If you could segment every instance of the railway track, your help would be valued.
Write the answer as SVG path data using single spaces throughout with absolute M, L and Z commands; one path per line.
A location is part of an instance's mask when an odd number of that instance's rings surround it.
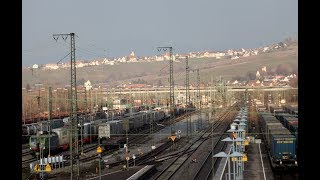
M 147 129 L 141 132 L 140 131 L 141 135 L 135 135 L 129 139 L 129 144 L 133 145 L 144 144 L 150 139 L 144 138 L 150 134 L 150 129 Z M 169 126 L 171 125 L 171 121 L 167 121 L 163 122 L 163 124 L 165 126 L 154 126 L 154 132 L 156 132 L 161 131 L 159 130 L 166 128 L 164 127 Z M 175 118 L 175 121 L 178 122 L 184 119 L 187 115 L 191 115 L 196 113 L 198 111 L 192 111 L 194 112 L 190 112 L 187 114 L 180 115 L 179 117 Z
M 212 133 L 215 130 L 219 132 L 223 132 L 226 130 L 227 126 L 221 126 L 222 122 L 227 118 L 230 112 L 230 110 L 228 110 L 224 115 L 220 116 L 219 120 L 215 122 L 212 126 L 203 132 L 202 133 L 199 138 L 198 138 L 193 142 L 180 154 L 159 174 L 153 179 L 168 179 L 172 178 L 175 174 L 182 166 L 192 155 L 194 153 L 190 153 L 196 151 L 200 146 L 204 142 L 209 139 L 209 137 Z
M 149 129 L 145 129 L 145 130 L 138 132 L 142 134 L 140 135 L 134 135 L 130 136 L 129 141 L 129 145 L 131 145 L 144 144 L 148 139 L 144 138 L 149 135 L 150 131 Z M 98 157 L 97 154 L 94 154 L 94 155 L 83 158 L 82 157 L 79 161 L 83 163 L 88 162 L 95 160 L 97 160 Z M 163 150 L 167 148 L 172 144 L 170 143 L 166 143 L 162 146 L 161 146 L 152 152 L 152 155 L 158 154 Z M 148 159 L 149 154 L 145 154 L 144 156 L 136 160 L 136 163 L 139 163 Z M 120 161 L 109 164 L 109 166 L 117 166 L 127 161 L 122 160 L 124 161 Z M 109 151 L 102 151 L 101 156 L 101 158 L 105 156 L 111 152 Z M 97 144 L 93 145 L 91 148 L 86 150 L 89 151 L 96 150 L 97 146 Z M 180 121 L 182 119 L 187 115 L 185 114 L 176 118 L 176 121 Z M 157 127 L 154 132 L 156 132 L 164 128 L 165 127 Z M 65 167 L 70 165 L 70 161 L 68 161 L 64 163 Z M 69 152 L 68 154 L 64 155 L 65 159 L 69 159 Z M 133 164 L 133 162 L 131 159 L 128 163 Z M 194 113 L 196 112 L 191 112 L 190 115 Z M 168 125 L 165 123 L 164 123 L 164 124 Z M 131 133 L 127 134 L 130 135 L 130 134 Z
M 206 180 L 211 178 L 213 174 L 213 167 L 215 167 L 217 160 L 217 158 L 214 158 L 212 161 L 213 151 L 211 151 L 206 157 L 205 159 L 198 170 L 196 170 L 196 174 L 191 178 L 194 180 Z M 217 142 L 216 140 L 216 144 L 215 147 L 219 142 L 221 145 L 218 149 L 218 151 L 222 151 L 226 146 L 227 145 L 226 142 L 222 142 L 220 141 L 223 136 L 221 136 Z M 216 153 L 215 151 L 214 153 Z
M 150 153 L 144 155 L 136 160 L 136 164 L 142 164 L 151 158 L 151 157 L 156 155 L 160 153 L 172 145 L 172 143 L 168 142 L 159 147 Z M 144 137 L 147 136 L 149 132 L 149 130 L 148 129 L 143 131 L 142 135 L 135 135 L 134 137 L 130 137 L 129 142 L 129 144 L 142 144 L 147 141 L 149 140 Z M 81 162 L 87 162 L 98 159 L 97 158 L 97 155 L 93 155 L 95 156 L 84 158 L 86 159 L 82 159 Z M 122 163 L 127 162 L 125 161 L 120 161 L 116 162 L 109 164 L 109 166 L 116 166 Z M 178 121 L 184 118 L 187 115 L 181 115 L 183 116 L 179 116 L 176 120 Z M 101 155 L 101 157 L 105 156 L 107 153 L 111 153 L 109 152 L 103 151 Z M 155 132 L 156 132 L 164 128 L 165 127 L 160 127 L 155 130 Z M 133 161 L 131 160 L 130 159 L 129 164 L 133 164 Z
M 22 160 L 22 168 L 30 167 L 29 166 L 30 163 L 34 163 L 38 161 L 40 161 L 35 158 L 36 157 L 30 156 L 32 157 L 25 160 Z M 86 153 L 87 153 L 93 150 L 96 150 L 97 146 L 96 142 L 95 144 L 91 144 L 85 147 L 84 146 L 83 152 Z M 65 151 L 65 152 L 60 153 L 54 156 L 64 155 L 64 159 L 70 159 L 70 155 L 69 151 Z M 25 156 L 30 155 L 31 155 L 31 151 L 25 153 L 30 153 L 25 155 Z M 68 162 L 64 162 L 68 165 L 70 163 Z
M 30 150 L 22 152 L 22 156 L 24 156 L 31 155 L 31 151 Z
M 135 163 L 138 164 L 142 164 L 148 161 L 151 157 L 161 153 L 164 150 L 170 147 L 172 144 L 171 142 L 167 142 L 150 153 L 143 155 L 143 156 L 136 159 Z M 145 129 L 145 130 L 139 132 L 143 135 L 133 135 L 133 136 L 129 138 L 129 144 L 135 145 L 139 144 L 143 144 L 147 141 L 149 140 L 144 137 L 149 135 L 150 131 L 149 129 Z M 98 157 L 95 153 L 94 155 L 82 158 L 79 161 L 82 163 L 91 162 L 89 161 L 97 160 Z M 22 163 L 24 168 L 29 166 L 30 163 L 34 163 L 38 161 L 34 157 L 21 162 Z M 97 147 L 97 143 L 96 143 L 84 148 L 84 153 L 89 153 L 89 152 L 94 150 L 95 151 Z M 69 151 L 65 151 L 60 154 L 57 155 L 63 155 L 66 160 L 70 159 L 70 155 Z M 126 162 L 127 161 L 120 161 L 109 164 L 109 166 L 116 166 Z M 188 115 L 184 114 L 176 118 L 176 121 L 180 121 Z M 101 157 L 103 157 L 109 153 L 111 152 L 109 151 L 104 151 L 101 153 Z M 165 127 L 156 127 L 154 131 L 155 132 L 156 132 L 164 128 Z M 65 167 L 70 166 L 70 160 L 66 162 L 64 164 Z M 162 124 L 169 125 L 170 121 L 167 121 Z M 197 111 L 193 111 L 188 114 L 189 115 L 191 115 L 195 113 Z M 27 152 L 25 152 L 25 155 L 31 154 L 31 151 Z M 129 164 L 133 164 L 132 158 L 129 162 Z M 74 164 L 76 163 L 76 160 L 73 160 Z M 28 147 L 28 144 L 24 145 Z
M 214 143 L 213 147 L 215 147 L 213 151 L 210 151 L 210 153 L 208 153 L 205 159 L 198 169 L 197 168 L 196 173 L 192 178 L 192 180 L 203 180 L 212 179 L 213 173 L 214 168 L 218 160 L 217 159 L 217 158 L 212 159 L 213 154 L 217 153 L 221 151 L 226 147 L 227 143 L 225 142 L 219 141 L 225 136 L 220 136 L 219 139 L 213 142 Z M 228 125 L 225 130 L 225 132 L 228 128 Z

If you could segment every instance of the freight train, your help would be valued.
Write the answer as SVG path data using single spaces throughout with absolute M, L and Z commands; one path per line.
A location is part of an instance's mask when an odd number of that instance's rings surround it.
M 137 132 L 146 127 L 150 124 L 150 120 L 154 120 L 155 123 L 162 121 L 167 118 L 164 111 L 159 110 L 157 111 L 145 111 L 141 112 L 133 113 L 129 116 L 124 116 L 119 120 L 115 120 L 101 119 L 83 123 L 82 127 L 78 123 L 79 135 L 79 143 L 89 143 L 97 140 L 99 133 L 99 126 L 109 126 L 110 132 L 110 138 L 106 139 L 106 144 L 115 145 L 123 144 L 125 141 L 125 135 L 127 129 L 129 133 L 132 132 Z M 50 133 L 48 131 L 44 131 L 40 134 L 31 136 L 29 139 L 29 143 L 30 149 L 33 154 L 40 150 L 40 143 L 44 148 L 44 154 L 48 154 L 49 146 L 50 145 L 50 152 L 56 152 L 68 149 L 70 140 L 69 135 L 69 131 L 68 122 L 63 127 L 52 129 Z M 50 134 L 50 144 L 48 136 L 46 136 Z M 124 123 L 127 121 L 129 123 Z
M 297 137 L 290 132 L 287 127 L 282 124 L 272 113 L 268 112 L 258 112 L 258 116 L 262 134 L 267 148 L 270 161 L 273 169 L 277 171 L 278 170 L 291 170 L 296 169 L 298 165 L 297 162 L 297 157 L 296 153 L 297 149 Z
M 276 118 L 291 132 L 292 136 L 293 134 L 296 138 L 296 142 L 297 146 L 296 146 L 298 149 L 298 115 L 294 114 L 282 113 L 280 114 L 276 114 Z
M 30 136 L 35 135 L 39 133 L 41 133 L 45 131 L 49 131 L 50 130 L 49 128 L 53 129 L 63 127 L 64 125 L 63 119 L 53 119 L 49 121 L 42 121 L 38 123 L 34 123 L 22 125 L 22 142 L 28 142 Z

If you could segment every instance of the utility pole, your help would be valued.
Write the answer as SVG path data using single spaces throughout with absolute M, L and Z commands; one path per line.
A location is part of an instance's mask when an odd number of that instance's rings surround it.
M 197 129 L 199 130 L 200 128 L 200 124 L 202 127 L 201 112 L 201 104 L 200 89 L 200 80 L 199 67 L 197 70 L 197 91 L 198 107 L 199 107 L 198 114 Z
M 129 122 L 130 124 L 129 119 L 130 118 L 127 118 L 124 123 L 125 123 L 126 137 L 126 162 L 127 160 L 126 168 L 128 172 L 129 168 L 129 161 L 128 146 L 129 141 L 128 138 Z
M 50 155 L 50 141 L 51 127 L 51 123 L 52 107 L 52 90 L 51 86 L 49 86 L 48 91 L 48 114 L 49 130 L 49 134 L 48 149 L 49 147 L 48 152 L 49 152 L 48 154 L 48 158 Z
M 215 108 L 214 103 L 215 105 L 214 101 L 215 102 L 213 99 L 211 107 L 212 108 L 212 112 L 210 113 L 212 113 L 211 118 L 212 119 L 211 126 L 212 142 L 212 168 L 211 166 L 212 170 L 212 175 L 213 173 L 212 177 L 214 178 L 214 168 L 213 157 L 214 153 L 215 155 L 214 150 L 213 130 L 214 126 L 213 128 L 215 116 Z
M 190 102 L 190 98 L 189 85 L 189 71 L 190 71 L 188 63 L 188 56 L 184 57 L 186 58 L 186 114 L 188 114 L 188 108 L 190 108 L 189 106 Z M 191 134 L 191 116 L 189 115 L 187 115 L 187 136 L 189 137 Z
M 40 121 L 40 116 L 41 110 L 40 106 L 41 108 L 41 100 L 40 102 L 41 96 L 41 88 L 39 87 L 43 84 L 35 84 L 35 86 L 38 86 L 38 96 L 36 96 L 37 100 L 38 108 L 38 112 L 39 116 L 38 117 L 38 121 Z
M 70 36 L 70 43 L 71 47 L 70 51 L 70 59 L 71 71 L 70 69 L 71 74 L 70 75 L 71 79 L 70 96 L 71 96 L 70 103 L 70 108 L 71 106 L 70 113 L 70 121 L 71 123 L 69 136 L 70 134 L 70 157 L 71 173 L 71 177 L 69 178 L 73 179 L 73 154 L 72 147 L 74 143 L 75 145 L 75 156 L 77 160 L 77 174 L 79 178 L 79 159 L 78 138 L 78 122 L 77 113 L 78 109 L 77 104 L 77 98 L 76 77 L 76 71 L 75 50 L 75 33 L 72 33 L 68 34 L 53 34 L 53 37 L 56 42 L 61 35 L 62 39 L 66 41 L 67 37 Z
M 155 113 L 154 111 L 152 115 L 151 116 L 153 117 L 150 117 L 150 135 L 152 136 L 154 133 L 154 123 L 156 122 L 155 119 Z M 151 147 L 152 149 L 155 143 L 154 142 L 154 138 L 152 138 L 152 145 Z M 147 119 L 147 115 L 146 113 L 146 117 Z
M 159 52 L 162 51 L 167 52 L 165 51 L 169 50 L 170 56 L 170 76 L 169 80 L 170 88 L 170 100 L 169 100 L 171 115 L 171 134 L 175 135 L 175 126 L 174 128 L 175 120 L 175 114 L 174 110 L 175 108 L 174 93 L 174 86 L 173 69 L 173 62 L 172 51 L 172 47 L 159 47 L 157 48 Z
M 96 89 L 95 92 L 95 106 L 97 106 L 97 93 L 98 89 Z
M 103 96 L 102 87 L 99 86 L 99 90 L 100 94 L 99 99 L 100 97 L 100 107 L 102 110 L 103 104 Z

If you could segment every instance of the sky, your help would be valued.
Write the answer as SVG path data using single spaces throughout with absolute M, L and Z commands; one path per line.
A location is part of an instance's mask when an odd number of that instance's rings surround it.
M 298 0 L 188 0 L 85 0 L 22 0 L 22 67 L 31 66 L 35 64 L 44 64 L 62 62 L 68 62 L 71 56 L 67 56 L 70 51 L 70 37 L 65 41 L 61 38 L 55 41 L 52 34 L 68 34 L 72 32 L 76 34 L 75 40 L 76 48 L 76 59 L 87 60 L 104 57 L 120 57 L 129 55 L 133 50 L 137 56 L 145 56 L 158 55 L 157 46 L 173 46 L 173 53 L 184 53 L 207 50 L 223 51 L 228 49 L 255 48 L 281 41 L 289 37 L 298 37 Z

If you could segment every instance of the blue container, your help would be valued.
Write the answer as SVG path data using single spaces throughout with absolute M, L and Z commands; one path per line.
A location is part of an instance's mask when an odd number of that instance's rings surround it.
M 274 161 L 278 161 L 283 160 L 281 161 L 291 160 L 295 160 L 296 158 L 296 140 L 295 136 L 291 135 L 283 135 L 271 134 L 271 139 L 270 143 L 271 145 L 270 153 Z

